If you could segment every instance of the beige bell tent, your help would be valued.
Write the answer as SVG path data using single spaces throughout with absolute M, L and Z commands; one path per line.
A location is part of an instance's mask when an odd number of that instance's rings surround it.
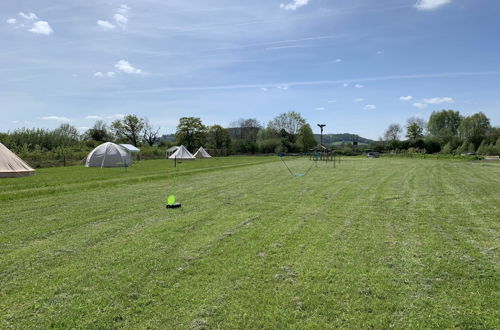
M 202 147 L 200 147 L 196 152 L 194 155 L 195 157 L 200 159 L 201 158 L 211 158 L 211 155 Z
M 191 160 L 196 159 L 182 144 L 170 157 L 169 155 L 169 159 L 176 160 Z
M 100 145 L 90 152 L 87 157 L 85 167 L 129 167 L 132 163 L 132 158 L 130 152 L 126 149 L 116 144 L 109 142 L 107 142 Z
M 31 176 L 35 174 L 35 170 L 1 143 L 0 144 L 0 178 L 5 178 L 20 177 Z

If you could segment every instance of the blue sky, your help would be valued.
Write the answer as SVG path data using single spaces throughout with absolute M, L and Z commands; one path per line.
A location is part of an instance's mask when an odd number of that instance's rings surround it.
M 500 124 L 500 4 L 497 0 L 291 0 L 132 0 L 128 1 L 34 0 L 2 0 L 0 14 L 0 132 L 25 126 L 53 128 L 65 121 L 83 130 L 101 118 L 109 122 L 125 114 L 133 113 L 147 118 L 165 133 L 173 133 L 180 116 L 199 116 L 206 125 L 221 124 L 225 126 L 239 118 L 255 118 L 265 123 L 280 113 L 292 110 L 300 112 L 311 124 L 326 123 L 326 132 L 335 133 L 348 132 L 375 139 L 393 122 L 404 124 L 407 118 L 417 115 L 426 119 L 433 110 L 453 108 L 466 115 L 483 110 L 495 126 Z

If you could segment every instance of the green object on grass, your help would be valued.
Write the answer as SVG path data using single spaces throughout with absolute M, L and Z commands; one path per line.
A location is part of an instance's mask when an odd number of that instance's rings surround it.
M 176 200 L 174 195 L 169 195 L 171 196 L 168 196 L 167 200 L 167 204 L 169 205 L 173 205 L 175 203 L 175 199 Z

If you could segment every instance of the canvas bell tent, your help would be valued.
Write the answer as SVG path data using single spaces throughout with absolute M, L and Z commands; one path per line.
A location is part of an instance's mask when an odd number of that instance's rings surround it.
M 185 147 L 181 145 L 170 157 L 169 155 L 169 159 L 174 160 L 192 160 L 196 159 Z
M 35 174 L 35 170 L 1 143 L 0 144 L 0 178 L 5 178 L 20 177 L 31 176 Z
M 132 158 L 130 152 L 126 149 L 116 144 L 109 142 L 107 142 L 100 145 L 90 152 L 87 157 L 85 167 L 129 167 L 132 163 Z
M 204 158 L 211 158 L 211 155 L 202 147 L 200 147 L 196 152 L 194 155 L 195 157 L 199 159 Z
M 166 156 L 167 158 L 178 150 L 179 146 L 173 146 L 169 148 L 166 151 Z

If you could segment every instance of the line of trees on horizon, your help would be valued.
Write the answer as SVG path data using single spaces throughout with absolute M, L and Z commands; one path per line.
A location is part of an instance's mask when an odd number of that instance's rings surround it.
M 29 161 L 46 166 L 51 166 L 50 162 L 41 160 L 53 159 L 53 164 L 75 163 L 82 160 L 91 149 L 104 142 L 129 143 L 142 149 L 144 158 L 159 158 L 165 156 L 165 149 L 173 145 L 185 145 L 192 153 L 201 146 L 218 155 L 269 153 L 285 152 L 294 153 L 307 152 L 319 142 L 305 118 L 298 112 L 290 111 L 276 116 L 265 125 L 254 118 L 242 118 L 232 122 L 227 129 L 221 125 L 204 125 L 200 117 L 181 117 L 174 134 L 160 136 L 160 127 L 152 125 L 148 119 L 131 114 L 108 124 L 100 120 L 81 135 L 74 126 L 65 123 L 53 130 L 38 128 L 23 128 L 0 134 L 0 141 Z M 396 123 L 390 125 L 380 140 L 367 145 L 355 146 L 354 141 L 328 145 L 345 154 L 355 154 L 368 149 L 384 152 L 401 153 L 437 153 L 452 154 L 475 153 L 486 155 L 500 155 L 500 128 L 491 126 L 489 119 L 481 112 L 468 116 L 462 116 L 458 111 L 450 110 L 434 111 L 427 122 L 420 118 L 409 118 L 404 128 Z M 404 131 L 406 139 L 401 139 Z
M 390 152 L 408 152 L 458 154 L 500 155 L 500 127 L 493 127 L 490 122 L 490 119 L 482 112 L 475 113 L 469 116 L 463 116 L 457 111 L 449 109 L 432 112 L 427 122 L 423 118 L 412 117 L 408 119 L 404 128 L 400 124 L 394 123 L 388 127 L 380 141 L 376 143 L 374 147 L 377 151 Z M 406 139 L 401 139 L 404 130 Z

